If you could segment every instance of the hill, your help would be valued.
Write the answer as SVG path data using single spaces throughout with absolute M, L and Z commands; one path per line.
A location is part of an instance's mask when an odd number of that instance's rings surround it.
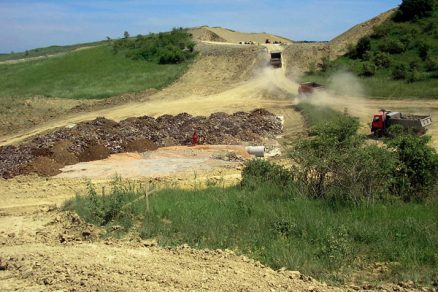
M 381 97 L 415 97 L 419 96 L 438 97 L 438 4 L 431 0 L 432 5 L 430 11 L 420 17 L 414 16 L 408 19 L 400 19 L 399 15 L 403 12 L 403 4 L 397 11 L 391 11 L 391 17 L 374 28 L 369 35 L 364 36 L 358 40 L 357 44 L 350 43 L 344 55 L 332 62 L 326 62 L 322 69 L 326 72 L 305 79 L 318 79 L 324 82 L 332 74 L 337 71 L 349 71 L 360 77 L 369 95 Z M 331 42 L 343 43 L 338 37 Z M 406 0 L 402 3 L 414 3 L 415 1 Z
M 201 26 L 203 27 L 193 28 L 188 31 L 193 35 L 194 40 L 199 41 L 225 42 L 230 43 L 249 42 L 251 41 L 255 43 L 264 43 L 268 38 L 271 42 L 275 41 L 288 44 L 294 42 L 289 39 L 271 34 L 265 33 L 249 33 L 239 32 L 232 30 L 224 28 L 219 27 L 215 27 Z

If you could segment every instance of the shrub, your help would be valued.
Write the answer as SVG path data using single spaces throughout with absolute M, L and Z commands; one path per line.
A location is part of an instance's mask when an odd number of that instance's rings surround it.
M 429 44 L 422 42 L 420 42 L 418 46 L 419 55 L 421 59 L 421 60 L 425 61 L 428 58 L 429 54 L 431 48 Z
M 391 65 L 391 57 L 388 53 L 380 52 L 376 52 L 373 56 L 373 58 L 372 59 L 375 65 L 380 68 L 389 68 Z
M 430 136 L 419 136 L 396 129 L 392 131 L 394 138 L 385 141 L 388 146 L 394 149 L 398 156 L 398 165 L 395 171 L 394 193 L 401 197 L 406 201 L 421 200 L 427 197 L 432 189 L 438 184 L 438 155 L 435 149 L 429 145 L 431 138 Z
M 363 37 L 365 38 L 361 38 L 356 46 L 355 54 L 357 58 L 362 59 L 365 53 L 369 51 L 371 48 L 371 42 L 369 37 Z
M 425 17 L 430 16 L 432 12 L 435 4 L 435 0 L 403 0 L 402 4 L 400 5 L 399 9 L 396 14 L 394 19 L 397 21 L 407 21 L 411 20 Z
M 426 59 L 425 64 L 425 68 L 428 72 L 437 71 L 438 69 L 438 61 L 430 56 Z
M 408 68 L 405 63 L 400 63 L 395 66 L 392 71 L 392 78 L 396 80 L 406 79 L 408 76 L 409 72 Z
M 386 196 L 391 185 L 391 178 L 395 165 L 395 156 L 385 149 L 374 146 L 364 146 L 363 138 L 357 134 L 359 123 L 357 119 L 347 116 L 340 116 L 332 122 L 320 125 L 311 131 L 312 138 L 301 142 L 289 153 L 295 163 L 292 172 L 295 180 L 303 185 L 305 193 L 312 198 L 321 198 L 345 202 L 353 202 L 372 201 Z
M 376 65 L 370 62 L 364 62 L 362 65 L 361 75 L 367 77 L 374 76 L 376 72 Z
M 291 173 L 283 167 L 265 160 L 258 159 L 254 159 L 246 162 L 242 171 L 242 180 L 241 184 L 244 186 L 249 186 L 254 183 L 258 183 L 262 182 L 282 186 L 286 186 L 291 183 Z
M 381 51 L 386 52 L 392 54 L 399 54 L 405 51 L 406 47 L 405 46 L 400 40 L 396 39 L 389 39 L 381 44 L 379 47 Z
M 136 60 L 144 60 L 161 64 L 173 64 L 180 63 L 194 57 L 194 42 L 193 42 L 190 34 L 185 30 L 181 28 L 175 29 L 168 33 L 150 34 L 146 36 L 139 35 L 134 39 L 123 38 L 114 42 L 113 47 L 114 54 L 123 51 L 126 57 Z

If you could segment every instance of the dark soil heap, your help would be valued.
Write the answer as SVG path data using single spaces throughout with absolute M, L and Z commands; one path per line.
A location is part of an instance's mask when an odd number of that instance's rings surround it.
M 175 116 L 165 115 L 155 118 L 147 116 L 135 118 L 129 118 L 118 123 L 104 118 L 96 118 L 95 120 L 81 123 L 72 128 L 62 128 L 37 137 L 26 143 L 16 146 L 9 145 L 0 147 L 0 177 L 9 178 L 22 174 L 36 173 L 47 176 L 56 175 L 63 166 L 80 162 L 104 159 L 111 154 L 135 151 L 141 152 L 155 149 L 162 146 L 185 145 L 190 145 L 192 135 L 195 130 L 202 131 L 205 144 L 221 144 L 230 145 L 245 142 L 261 142 L 267 138 L 273 138 L 282 132 L 281 120 L 270 112 L 262 109 L 258 109 L 249 113 L 243 112 L 237 112 L 231 115 L 221 112 L 212 114 L 208 117 L 200 116 L 195 117 L 183 112 Z

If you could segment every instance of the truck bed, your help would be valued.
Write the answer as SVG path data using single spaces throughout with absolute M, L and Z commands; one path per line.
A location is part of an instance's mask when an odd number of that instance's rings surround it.
M 391 120 L 391 124 L 398 124 L 408 128 L 411 128 L 417 130 L 422 130 L 431 125 L 432 123 L 432 117 L 429 115 L 400 115 L 400 117 L 391 117 L 390 122 Z

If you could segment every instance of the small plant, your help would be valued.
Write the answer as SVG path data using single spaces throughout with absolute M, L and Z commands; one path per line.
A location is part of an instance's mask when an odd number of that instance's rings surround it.
M 367 77 L 374 76 L 376 72 L 376 65 L 370 62 L 366 62 L 362 64 L 362 65 L 361 75 Z
M 396 80 L 400 80 L 405 79 L 408 77 L 409 72 L 408 68 L 405 63 L 400 63 L 395 66 L 392 71 L 392 78 Z

